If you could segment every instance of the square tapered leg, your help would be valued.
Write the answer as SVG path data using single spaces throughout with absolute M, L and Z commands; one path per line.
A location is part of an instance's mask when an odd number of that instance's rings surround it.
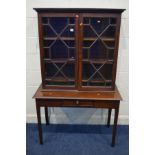
M 49 125 L 49 120 L 48 111 L 48 107 L 43 108 L 45 109 L 45 113 L 46 125 Z
M 108 117 L 107 126 L 109 129 L 110 126 L 111 114 L 112 109 L 108 109 Z
M 42 130 L 41 119 L 40 106 L 37 102 L 36 100 L 36 107 L 37 115 L 38 127 L 39 141 L 40 144 L 43 144 L 42 135 Z
M 116 133 L 117 127 L 118 117 L 119 111 L 119 107 L 115 109 L 114 123 L 112 133 L 112 147 L 116 146 L 115 145 Z

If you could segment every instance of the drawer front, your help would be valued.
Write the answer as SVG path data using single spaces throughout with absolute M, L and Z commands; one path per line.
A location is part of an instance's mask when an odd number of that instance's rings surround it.
M 94 107 L 94 102 L 92 101 L 79 100 L 75 100 L 77 101 L 74 101 L 77 106 L 84 107 Z
M 95 108 L 117 108 L 119 105 L 119 101 L 111 101 L 109 100 L 105 101 L 107 100 L 102 101 L 92 100 L 78 100 L 74 99 L 70 100 L 69 99 L 65 100 L 59 99 L 61 100 L 50 100 L 46 99 L 48 100 L 43 99 L 45 100 L 38 99 L 40 100 L 36 100 L 39 105 L 42 106 L 57 107 L 88 107 L 92 108 L 90 107 Z
M 65 100 L 63 101 L 62 102 L 62 106 L 68 107 L 73 106 L 75 105 L 73 100 Z
M 94 102 L 92 101 L 78 100 L 64 100 L 63 102 L 63 106 L 67 106 L 66 107 L 68 106 L 73 107 L 94 107 Z

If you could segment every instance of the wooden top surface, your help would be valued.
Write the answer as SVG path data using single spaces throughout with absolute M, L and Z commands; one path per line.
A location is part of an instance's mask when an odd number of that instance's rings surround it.
M 33 98 L 40 99 L 73 99 L 90 100 L 122 100 L 122 98 L 117 88 L 113 91 L 108 91 L 104 92 L 98 91 L 99 92 L 85 91 L 69 90 L 54 90 L 46 91 L 42 90 L 42 87 L 40 86 L 33 97 Z

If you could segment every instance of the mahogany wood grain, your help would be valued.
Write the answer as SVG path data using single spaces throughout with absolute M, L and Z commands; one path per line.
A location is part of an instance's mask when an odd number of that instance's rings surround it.
M 42 99 L 46 98 L 51 99 L 75 99 L 92 100 L 113 100 L 118 101 L 122 100 L 122 98 L 117 88 L 117 86 L 114 91 L 95 91 L 97 92 L 91 91 L 93 92 L 89 91 L 75 91 L 77 90 L 73 91 L 74 90 L 69 91 L 68 89 L 68 91 L 64 90 L 66 91 L 60 90 L 53 90 L 55 89 L 48 91 L 44 91 L 44 89 L 42 89 L 42 86 L 40 86 L 33 97 L 33 98 L 40 99 L 38 98 Z
M 48 115 L 48 107 L 69 107 L 80 108 L 78 107 L 85 108 L 102 108 L 109 109 L 108 115 L 108 119 L 107 123 L 108 127 L 110 125 L 111 111 L 113 109 L 115 110 L 114 125 L 113 124 L 112 137 L 112 146 L 115 146 L 115 142 L 117 125 L 118 118 L 119 106 L 121 98 L 120 94 L 117 88 L 115 91 L 111 92 L 91 92 L 69 91 L 64 91 L 60 90 L 54 91 L 55 90 L 49 91 L 43 91 L 41 86 L 40 86 L 35 94 L 33 98 L 37 99 L 36 100 L 36 106 L 38 123 L 39 143 L 42 144 L 43 142 L 42 134 L 41 119 L 40 108 L 43 107 L 45 108 L 45 114 L 46 124 L 49 124 Z
M 116 76 L 117 62 L 119 42 L 120 27 L 121 19 L 121 13 L 126 9 L 104 9 L 100 8 L 96 9 L 92 8 L 45 8 L 34 8 L 38 13 L 38 25 L 39 35 L 40 53 L 41 75 L 42 79 L 42 83 L 37 90 L 33 97 L 36 101 L 36 108 L 38 125 L 39 143 L 42 144 L 43 142 L 42 130 L 41 121 L 41 113 L 40 111 L 41 107 L 44 107 L 46 124 L 49 125 L 48 107 L 56 107 L 93 108 L 103 108 L 108 109 L 108 115 L 107 126 L 110 127 L 111 112 L 113 108 L 115 110 L 114 121 L 112 132 L 112 142 L 111 146 L 115 146 L 116 133 L 120 102 L 122 98 L 115 84 Z M 66 37 L 57 35 L 52 37 L 48 37 L 43 35 L 43 28 L 46 24 L 42 20 L 43 17 L 51 18 L 54 17 L 64 17 L 68 18 L 71 17 L 75 19 L 75 24 L 71 24 L 75 26 L 75 37 L 70 36 Z M 103 37 L 99 35 L 95 37 L 84 37 L 84 27 L 83 23 L 85 17 L 92 18 L 109 18 L 109 25 L 112 24 L 116 27 L 115 35 L 111 36 L 111 35 Z M 51 41 L 59 39 L 64 42 L 65 41 L 75 41 L 75 47 L 74 45 L 75 52 L 75 56 L 72 60 L 68 55 L 68 58 L 56 59 L 52 59 L 51 52 L 49 58 L 45 53 L 44 41 Z M 115 54 L 108 57 L 108 53 L 105 58 L 97 59 L 83 58 L 83 41 L 96 41 L 96 38 L 106 42 L 107 41 L 111 43 L 112 41 L 113 46 L 108 48 Z M 45 68 L 45 63 L 56 63 L 60 64 L 65 62 L 75 64 L 75 77 L 67 78 L 63 79 L 60 77 L 52 79 L 51 75 L 46 77 Z M 105 85 L 100 87 L 99 82 L 104 82 L 99 79 L 93 79 L 89 78 L 83 79 L 83 63 L 93 64 L 98 65 L 107 63 L 107 64 L 112 66 L 111 69 L 107 69 L 110 76 L 110 78 L 104 79 Z M 51 82 L 67 82 L 69 81 L 74 82 L 75 79 L 75 85 L 52 85 Z M 95 86 L 82 86 L 83 82 L 90 82 L 89 79 L 98 84 Z M 111 18 L 115 18 L 114 23 L 111 23 Z M 86 68 L 89 73 L 89 67 Z
M 40 54 L 41 69 L 42 83 L 42 87 L 45 89 L 52 89 L 73 90 L 77 90 L 88 91 L 86 90 L 95 91 L 103 91 L 108 90 L 106 91 L 111 91 L 115 89 L 115 83 L 116 75 L 117 61 L 118 51 L 119 39 L 120 27 L 121 17 L 121 13 L 126 9 L 105 9 L 97 8 L 99 9 L 88 8 L 90 9 L 85 8 L 79 9 L 81 8 L 69 8 L 71 9 L 65 8 L 57 8 L 59 9 L 53 8 L 34 8 L 38 13 L 38 26 L 39 34 Z M 116 21 L 115 27 L 116 25 L 116 31 L 115 35 L 112 39 L 115 43 L 114 48 L 114 56 L 111 62 L 108 63 L 112 63 L 112 70 L 110 74 L 112 73 L 111 83 L 110 86 L 82 86 L 83 78 L 82 80 L 82 75 L 83 65 L 82 67 L 83 60 L 82 56 L 83 46 L 83 40 L 85 40 L 84 36 L 83 35 L 83 22 L 85 17 L 89 17 L 98 18 L 98 17 L 103 18 L 116 18 L 117 23 Z M 55 38 L 45 38 L 45 36 L 43 36 L 43 29 L 42 18 L 44 17 L 49 17 L 47 18 L 54 17 L 64 17 L 68 18 L 69 17 L 73 17 L 75 20 L 75 37 L 61 37 L 62 40 L 67 40 L 72 39 L 70 40 L 75 40 L 75 49 L 76 53 L 75 68 L 75 85 L 69 86 L 71 85 L 49 85 L 45 84 L 46 79 L 45 74 L 45 63 L 46 61 L 44 55 L 43 40 L 51 40 Z M 109 40 L 107 41 L 111 41 L 111 39 L 112 38 L 103 38 L 104 41 Z M 91 40 L 96 38 L 87 38 L 87 39 Z M 55 37 L 56 40 L 59 37 Z M 98 63 L 99 65 L 99 60 Z

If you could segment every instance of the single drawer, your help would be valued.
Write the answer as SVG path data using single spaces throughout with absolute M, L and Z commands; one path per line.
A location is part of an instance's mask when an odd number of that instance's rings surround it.
M 94 107 L 94 102 L 93 101 L 83 100 L 64 100 L 63 102 L 63 106 L 65 106 L 68 107 L 66 106 L 73 107 Z
M 74 101 L 77 106 L 84 107 L 94 107 L 94 102 L 93 101 L 83 100 L 76 100 Z
M 62 100 L 62 106 L 69 107 L 75 106 L 74 100 Z

